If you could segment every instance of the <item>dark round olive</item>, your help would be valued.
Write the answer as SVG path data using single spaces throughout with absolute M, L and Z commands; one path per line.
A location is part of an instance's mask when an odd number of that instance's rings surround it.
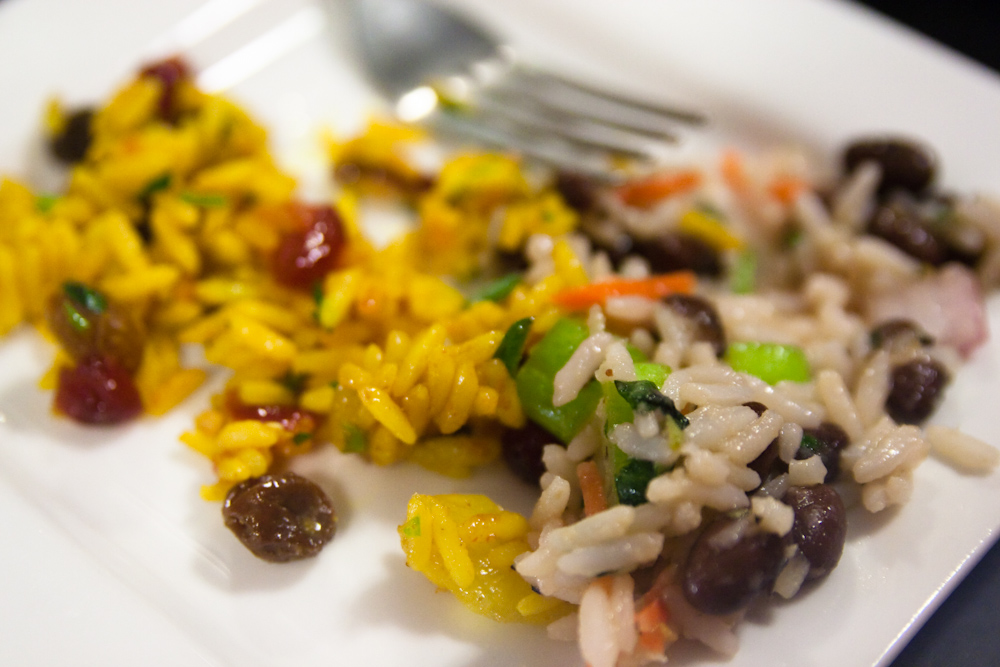
M 844 154 L 843 161 L 845 172 L 850 173 L 863 162 L 872 161 L 878 164 L 883 172 L 879 190 L 883 192 L 899 189 L 918 194 L 926 190 L 934 180 L 936 168 L 935 158 L 928 149 L 913 142 L 896 138 L 874 138 L 856 141 L 848 146 Z
M 684 317 L 693 324 L 695 339 L 702 342 L 708 342 L 712 347 L 717 357 L 721 358 L 726 351 L 726 335 L 720 318 L 714 306 L 708 301 L 698 296 L 693 295 L 675 294 L 664 298 L 665 303 L 677 314 Z
M 891 202 L 879 205 L 869 220 L 867 228 L 868 233 L 883 239 L 907 254 L 923 262 L 936 266 L 943 264 L 952 256 L 947 243 L 938 236 L 921 217 L 919 211 L 900 200 Z
M 109 300 L 103 293 L 80 283 L 69 281 L 53 295 L 47 306 L 46 319 L 50 329 L 65 351 L 76 360 L 92 357 L 115 360 L 119 366 L 129 373 L 134 373 L 141 363 L 144 347 L 144 333 L 141 325 L 133 313 Z
M 562 197 L 568 206 L 580 213 L 587 213 L 597 208 L 599 188 L 594 179 L 582 173 L 560 170 L 556 175 L 554 186 L 556 190 Z
M 873 348 L 904 349 L 911 347 L 926 347 L 934 344 L 934 338 L 928 334 L 916 323 L 911 320 L 899 318 L 885 321 L 873 328 L 870 333 L 870 341 Z
M 233 487 L 227 496 L 222 509 L 225 524 L 256 557 L 271 562 L 286 562 L 315 556 L 334 535 L 336 526 L 336 515 L 331 501 L 321 488 L 311 481 L 293 472 L 271 474 L 249 479 Z
M 886 412 L 899 424 L 921 424 L 933 413 L 942 398 L 944 389 L 951 377 L 942 365 L 932 359 L 915 359 L 893 368 L 890 374 L 890 389 L 885 404 Z
M 797 486 L 789 488 L 782 500 L 794 510 L 794 519 L 791 535 L 794 542 L 810 564 L 807 580 L 825 577 L 838 563 L 842 554 L 847 532 L 847 518 L 846 509 L 839 494 L 832 486 L 822 484 L 805 487 Z
M 53 155 L 61 161 L 68 164 L 74 164 L 83 160 L 92 141 L 92 133 L 91 126 L 94 114 L 93 108 L 82 108 L 69 114 L 61 131 L 50 139 L 50 149 Z
M 56 409 L 77 422 L 88 424 L 103 425 L 123 423 L 141 415 L 143 408 L 141 397 L 130 374 L 114 360 L 93 356 L 80 360 L 75 366 L 62 369 L 59 375 L 54 400 Z
M 502 456 L 509 469 L 519 478 L 533 485 L 537 485 L 541 476 L 545 471 L 542 455 L 544 446 L 558 442 L 556 438 L 543 428 L 530 421 L 525 426 L 519 429 L 506 429 L 501 437 L 502 451 Z
M 845 431 L 839 426 L 830 422 L 822 422 L 819 426 L 812 428 L 804 428 L 802 442 L 795 458 L 802 460 L 818 454 L 827 471 L 824 481 L 829 482 L 835 480 L 839 474 L 841 452 L 849 443 L 849 439 Z
M 784 540 L 776 534 L 759 530 L 748 516 L 737 518 L 722 516 L 711 522 L 696 540 L 681 569 L 681 586 L 686 599 L 697 610 L 707 614 L 725 615 L 738 611 L 748 606 L 757 595 L 771 590 L 784 560 Z
M 667 233 L 652 239 L 636 239 L 631 249 L 631 253 L 640 255 L 648 261 L 653 273 L 664 273 L 681 270 L 690 270 L 699 275 L 718 277 L 722 271 L 722 265 L 717 251 L 704 241 L 692 235 L 681 233 Z

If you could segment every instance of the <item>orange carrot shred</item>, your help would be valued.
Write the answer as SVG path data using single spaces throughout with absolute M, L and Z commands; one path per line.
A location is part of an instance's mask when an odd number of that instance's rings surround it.
M 597 513 L 607 508 L 607 504 L 599 470 L 595 461 L 585 461 L 577 465 L 577 473 L 583 498 L 585 515 L 589 516 Z
M 806 181 L 798 176 L 790 175 L 778 175 L 770 184 L 768 188 L 769 193 L 776 199 L 785 204 L 792 204 L 801 192 L 806 189 L 808 185 Z
M 746 191 L 749 187 L 749 178 L 746 171 L 742 155 L 734 148 L 723 153 L 720 163 L 720 171 L 723 178 L 730 188 L 737 191 Z
M 663 654 L 670 640 L 675 639 L 675 632 L 668 626 L 669 618 L 669 611 L 660 598 L 656 597 L 637 611 L 634 616 L 637 629 L 639 631 L 638 642 L 643 649 L 654 654 Z
M 696 279 L 694 273 L 686 270 L 639 279 L 614 279 L 565 289 L 554 295 L 553 300 L 555 304 L 570 310 L 582 310 L 596 304 L 603 304 L 609 298 L 620 296 L 642 296 L 653 299 L 660 299 L 675 293 L 688 294 L 694 290 Z
M 656 174 L 640 179 L 628 182 L 617 188 L 617 193 L 622 202 L 627 205 L 642 208 L 647 208 L 668 197 L 692 190 L 702 184 L 702 175 L 699 171 L 691 169 L 687 170 Z

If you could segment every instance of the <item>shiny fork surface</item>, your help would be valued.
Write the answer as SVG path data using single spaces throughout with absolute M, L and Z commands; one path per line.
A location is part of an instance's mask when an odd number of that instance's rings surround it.
M 441 6 L 418 0 L 352 0 L 351 8 L 358 50 L 371 81 L 393 102 L 396 115 L 403 121 L 427 123 L 442 131 L 491 146 L 513 149 L 535 159 L 599 176 L 610 176 L 608 158 L 654 161 L 664 145 L 677 141 L 676 127 L 700 125 L 705 120 L 701 114 L 632 98 L 551 72 L 522 61 L 505 42 L 479 24 Z

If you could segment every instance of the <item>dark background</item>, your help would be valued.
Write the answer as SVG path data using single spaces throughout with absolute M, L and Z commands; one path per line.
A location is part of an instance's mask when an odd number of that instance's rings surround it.
M 974 570 L 942 604 L 938 610 L 892 663 L 892 667 L 1000 667 L 1000 545 L 993 547 Z M 908 1 L 856 0 L 882 13 L 989 67 L 996 72 L 1000 72 L 1000 21 L 995 18 L 1000 4 L 965 0 L 914 0 Z M 992 131 L 1000 131 L 1000 118 L 998 124 Z

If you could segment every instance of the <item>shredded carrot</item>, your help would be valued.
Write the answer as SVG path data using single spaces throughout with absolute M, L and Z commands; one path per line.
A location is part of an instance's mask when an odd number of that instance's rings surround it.
M 655 597 L 635 612 L 635 620 L 637 628 L 642 632 L 652 631 L 662 624 L 666 624 L 669 620 L 668 610 L 662 600 L 658 597 Z
M 584 461 L 577 466 L 577 473 L 583 498 L 585 515 L 590 516 L 607 508 L 601 476 L 596 463 L 592 461 Z
M 724 152 L 721 157 L 720 166 L 720 171 L 723 178 L 730 188 L 737 191 L 746 191 L 749 187 L 749 177 L 746 170 L 742 154 L 733 148 Z
M 665 651 L 667 646 L 675 640 L 677 636 L 673 629 L 668 625 L 669 619 L 669 612 L 667 608 L 659 597 L 655 597 L 635 613 L 635 623 L 639 634 L 638 639 L 639 645 L 645 650 L 661 656 Z
M 808 183 L 800 177 L 788 174 L 778 176 L 773 179 L 768 187 L 768 192 L 777 200 L 785 204 L 793 204 L 799 194 L 808 187 Z
M 668 197 L 692 190 L 702 183 L 702 175 L 698 170 L 691 169 L 657 174 L 625 183 L 617 188 L 617 193 L 622 202 L 628 205 L 640 208 L 647 208 Z
M 680 271 L 639 279 L 615 279 L 564 289 L 553 296 L 554 303 L 567 309 L 574 310 L 586 309 L 595 304 L 602 304 L 609 298 L 620 296 L 642 296 L 653 299 L 659 299 L 676 293 L 689 294 L 694 290 L 696 279 L 691 271 Z

